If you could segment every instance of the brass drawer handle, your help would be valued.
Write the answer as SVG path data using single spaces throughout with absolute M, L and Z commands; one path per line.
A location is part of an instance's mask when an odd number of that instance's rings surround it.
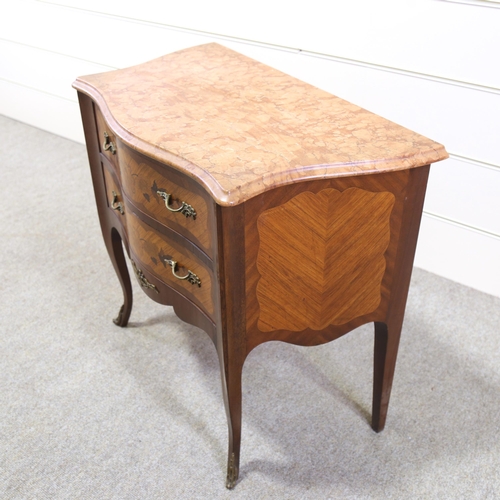
M 116 148 L 115 144 L 111 141 L 109 136 L 107 132 L 105 130 L 104 132 L 104 136 L 105 140 L 102 147 L 106 151 L 110 150 L 113 155 L 117 154 L 116 153 Z
M 197 275 L 192 272 L 193 271 L 188 270 L 188 273 L 184 276 L 179 276 L 175 271 L 177 265 L 177 261 L 172 260 L 165 258 L 164 257 L 164 262 L 166 262 L 171 268 L 173 276 L 180 280 L 186 280 L 192 284 L 194 285 L 198 285 L 198 287 L 201 287 L 201 281 Z
M 123 216 L 124 212 L 124 207 L 123 203 L 118 201 L 118 196 L 116 192 L 114 191 L 112 191 L 113 198 L 111 202 L 111 208 L 115 210 L 118 210 Z
M 148 288 L 156 292 L 156 293 L 160 293 L 159 292 L 156 286 L 148 281 L 146 277 L 144 276 L 143 271 L 138 268 L 136 264 L 133 260 L 131 260 L 132 266 L 135 274 L 140 283 L 140 285 L 144 288 Z
M 195 221 L 197 213 L 194 208 L 190 205 L 183 201 L 180 207 L 176 209 L 171 208 L 169 204 L 171 195 L 164 190 L 157 190 L 157 194 L 164 200 L 166 208 L 172 212 L 179 212 L 187 218 L 191 216 Z

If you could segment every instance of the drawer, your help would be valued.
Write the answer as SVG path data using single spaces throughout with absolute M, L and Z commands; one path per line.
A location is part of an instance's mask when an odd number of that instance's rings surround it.
M 114 177 L 111 173 L 104 165 L 102 169 L 104 177 L 106 193 L 107 203 L 109 207 L 115 211 L 118 216 L 122 219 L 124 214 L 125 210 L 124 200 L 119 187 Z M 123 223 L 125 222 L 122 220 L 120 221 Z
M 111 163 L 116 169 L 118 165 L 118 146 L 116 137 L 107 124 L 100 110 L 94 105 L 96 122 L 98 133 L 99 150 Z
M 119 161 L 122 185 L 125 195 L 133 202 L 136 207 L 162 224 L 171 228 L 193 242 L 205 252 L 209 257 L 214 257 L 215 213 L 215 204 L 201 187 L 187 176 L 171 168 L 122 145 L 120 151 Z
M 213 319 L 214 315 L 214 270 L 199 258 L 185 246 L 180 243 L 169 238 L 144 222 L 133 212 L 127 211 L 127 230 L 130 249 L 139 268 L 147 271 L 172 288 L 176 290 L 196 304 Z M 178 263 L 173 266 L 172 261 Z

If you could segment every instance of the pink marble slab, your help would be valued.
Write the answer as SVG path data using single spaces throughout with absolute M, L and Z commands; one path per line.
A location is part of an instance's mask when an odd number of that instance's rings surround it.
M 235 205 L 274 187 L 304 180 L 376 173 L 417 167 L 445 159 L 448 155 L 442 145 L 306 83 L 215 43 L 211 43 L 176 52 L 134 67 L 78 78 L 72 86 L 88 95 L 96 102 L 114 133 L 136 150 L 168 164 L 196 179 L 208 190 L 221 206 Z

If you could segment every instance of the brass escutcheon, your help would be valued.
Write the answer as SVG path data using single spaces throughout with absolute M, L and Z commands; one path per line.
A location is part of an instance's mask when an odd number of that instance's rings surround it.
M 136 264 L 133 260 L 131 260 L 132 266 L 135 274 L 139 281 L 141 286 L 144 288 L 148 288 L 156 292 L 156 293 L 160 293 L 159 292 L 156 286 L 148 281 L 146 277 L 144 276 L 143 271 L 138 268 Z

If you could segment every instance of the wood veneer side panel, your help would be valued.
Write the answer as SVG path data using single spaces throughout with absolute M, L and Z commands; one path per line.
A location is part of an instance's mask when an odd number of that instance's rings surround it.
M 383 321 L 386 317 L 393 280 L 393 273 L 400 234 L 406 189 L 409 174 L 409 170 L 369 176 L 358 176 L 307 182 L 281 188 L 261 195 L 247 202 L 245 226 L 247 315 L 247 335 L 249 350 L 266 341 L 279 340 L 300 345 L 318 345 L 335 339 L 363 324 L 374 321 Z M 346 323 L 339 325 L 330 325 L 322 330 L 314 330 L 310 328 L 297 332 L 278 330 L 267 332 L 260 331 L 258 324 L 260 309 L 256 292 L 258 283 L 261 277 L 256 264 L 260 243 L 259 233 L 256 227 L 259 215 L 268 209 L 282 205 L 304 191 L 315 193 L 332 188 L 342 192 L 354 187 L 375 193 L 388 192 L 394 194 L 395 202 L 390 217 L 390 242 L 384 254 L 386 265 L 380 288 L 381 292 L 381 301 L 376 310 L 370 313 L 361 315 Z
M 256 266 L 261 275 L 256 292 L 260 307 L 258 328 L 262 331 L 272 331 L 282 329 L 300 331 L 308 327 L 320 331 L 330 325 L 341 325 L 377 309 L 382 298 L 381 285 L 387 265 L 384 255 L 390 242 L 390 217 L 395 200 L 393 193 L 386 191 L 375 193 L 364 189 L 350 188 L 341 192 L 335 189 L 325 188 L 315 194 L 305 191 L 286 203 L 261 213 L 257 221 L 260 243 Z

